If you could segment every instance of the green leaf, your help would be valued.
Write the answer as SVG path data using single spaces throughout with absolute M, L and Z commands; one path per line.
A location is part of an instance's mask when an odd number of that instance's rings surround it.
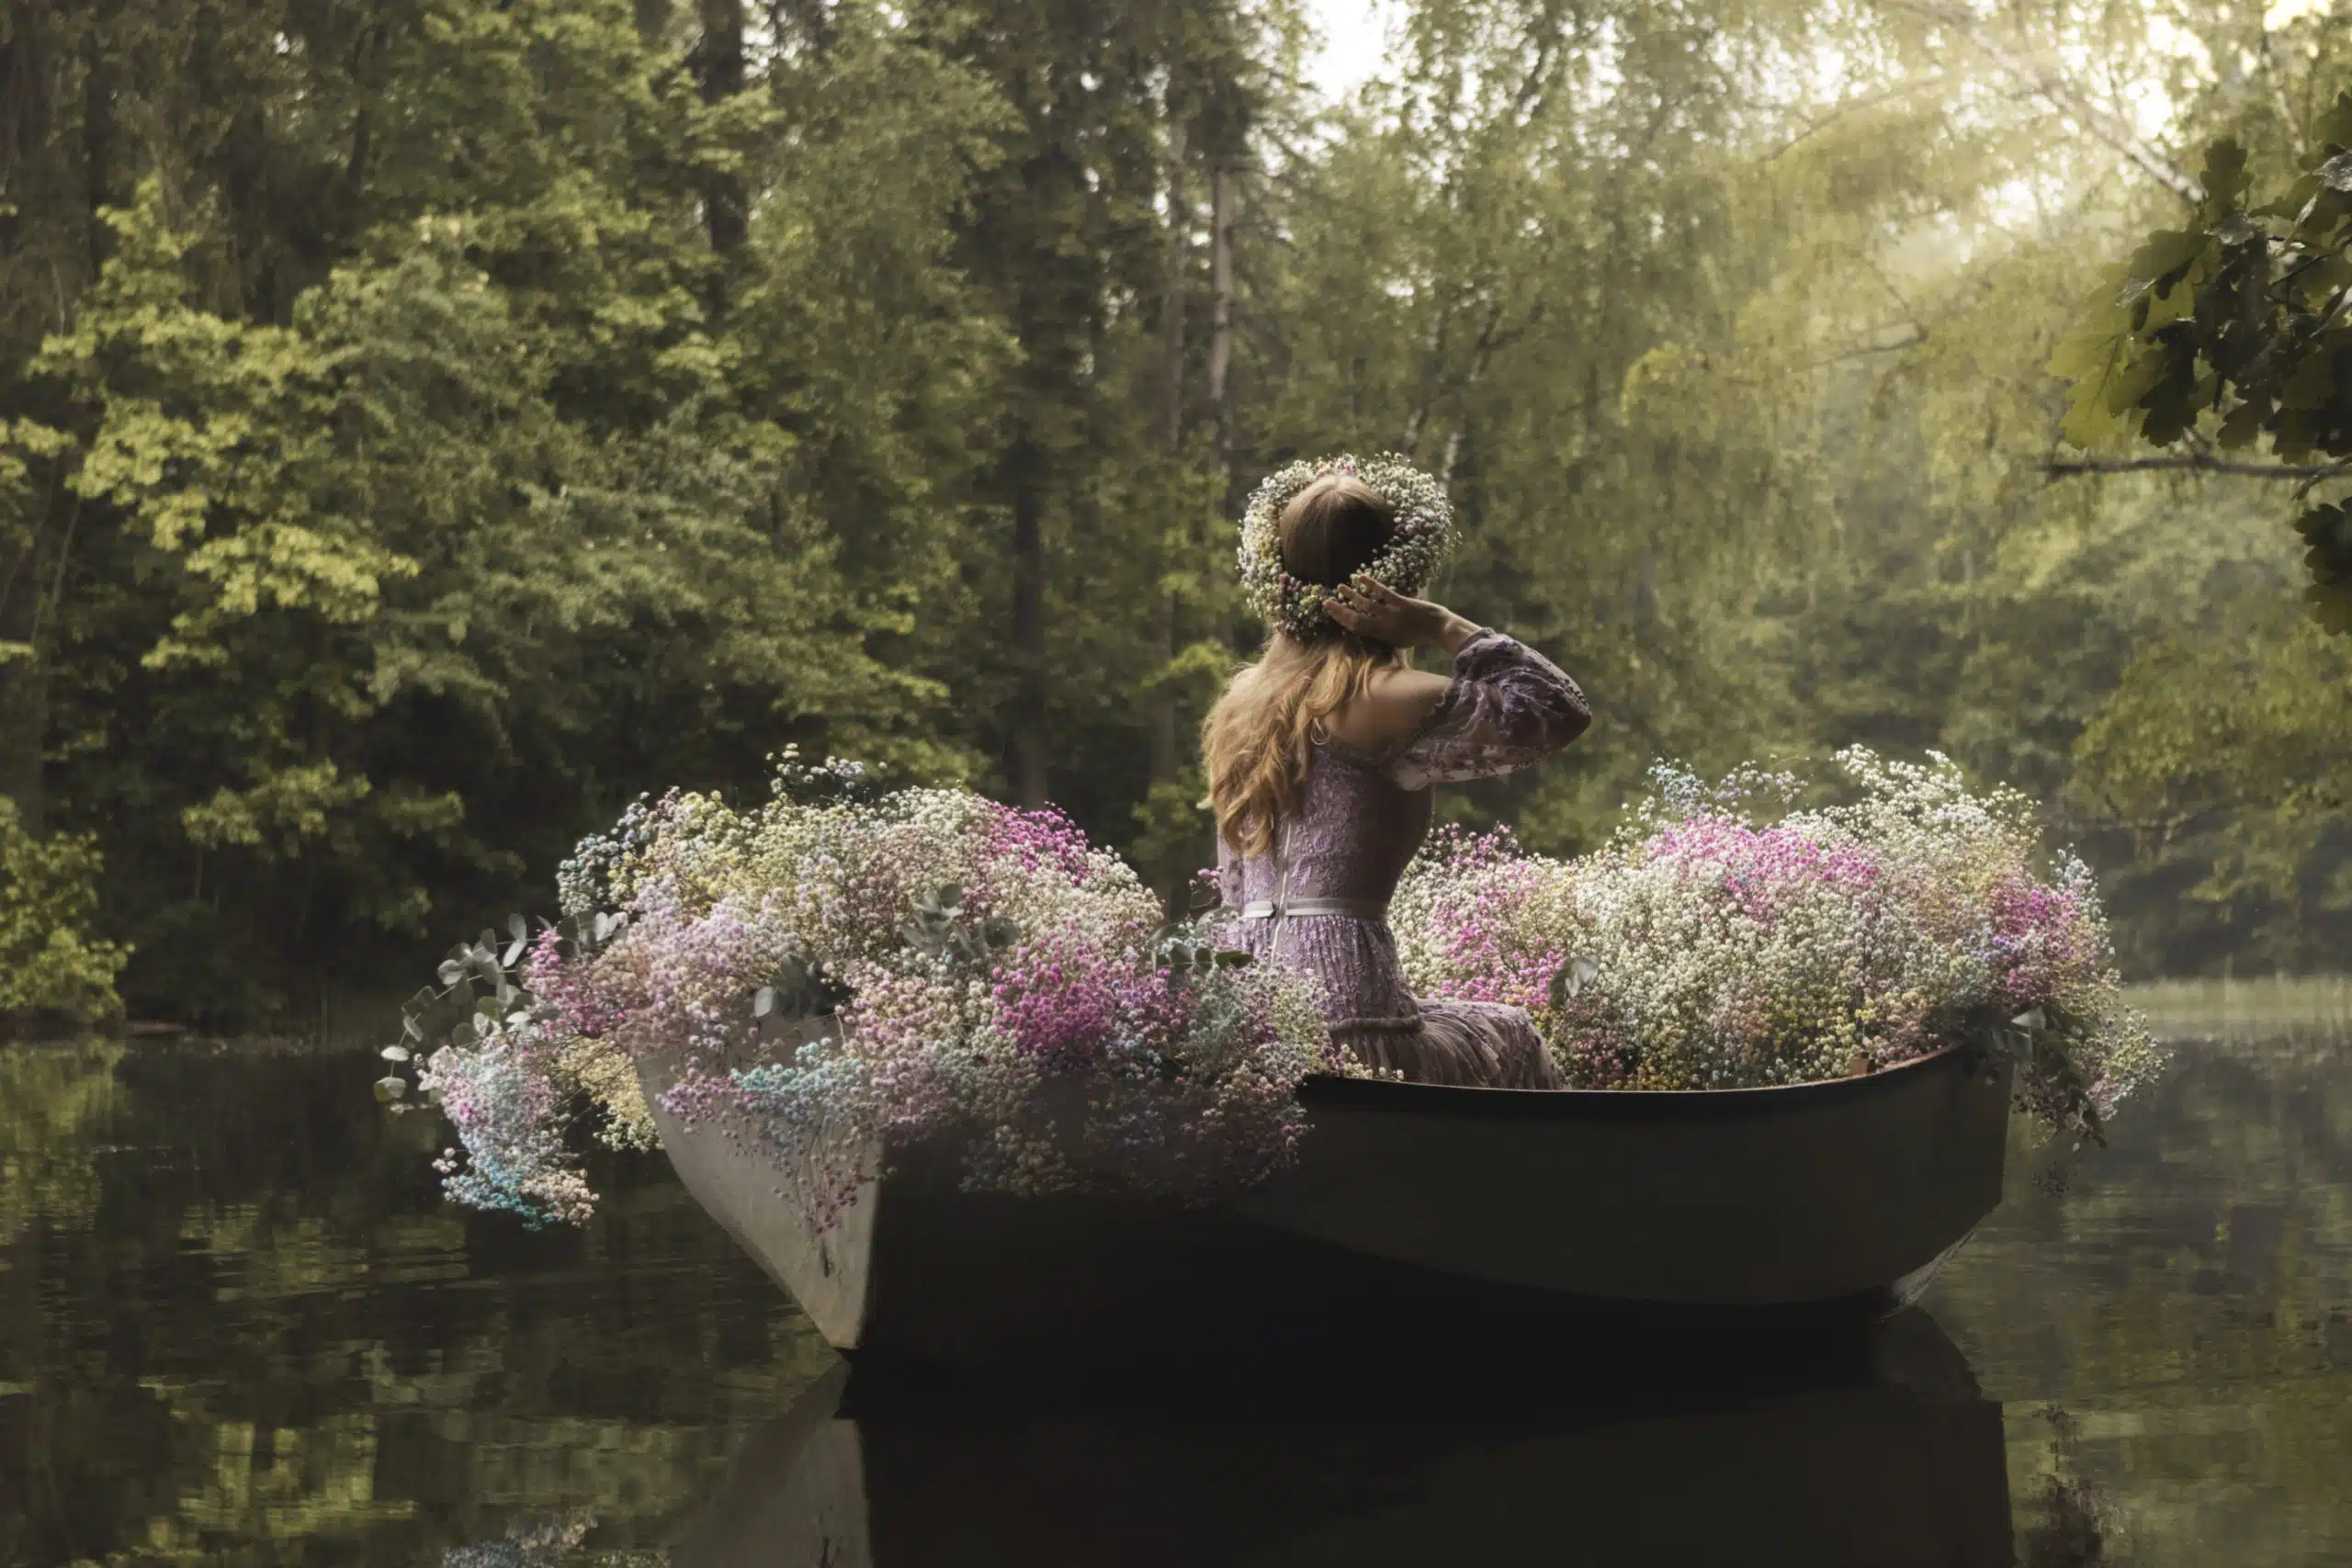
M 2253 444 L 2260 434 L 2267 412 L 2265 404 L 2249 401 L 2240 403 L 2223 421 L 2217 437 L 2218 445 L 2224 450 L 2240 450 Z
M 2311 604 L 2313 617 L 2322 627 L 2332 635 L 2352 637 L 2352 582 L 2328 585 L 2313 585 L 2306 590 L 2305 598 Z
M 2107 413 L 2120 417 L 2134 408 L 2144 406 L 2149 393 L 2163 383 L 2169 368 L 2167 357 L 2161 352 L 2143 351 L 2132 359 L 2108 383 L 2105 401 Z
M 2248 184 L 2246 150 L 2234 140 L 2222 140 L 2212 144 L 2208 151 L 2201 183 L 2204 188 L 2209 210 L 2226 211 L 2240 206 Z
M 2336 395 L 2338 382 L 2335 350 L 2324 342 L 2302 356 L 2280 385 L 2279 402 L 2286 408 L 2307 412 L 2325 408 Z
M 2167 292 L 2198 259 L 2204 254 L 2211 242 L 2206 231 L 2156 231 L 2134 253 L 2130 265 L 2131 276 L 2154 288 L 2160 295 Z
M 2074 381 L 2062 430 L 2064 439 L 2078 449 L 2095 449 L 2108 443 L 2125 427 L 2113 407 L 2111 394 L 2126 367 L 2129 335 L 2120 332 L 2087 332 L 2068 339 L 2051 361 L 2051 370 Z M 2130 407 L 2129 398 L 2120 406 Z

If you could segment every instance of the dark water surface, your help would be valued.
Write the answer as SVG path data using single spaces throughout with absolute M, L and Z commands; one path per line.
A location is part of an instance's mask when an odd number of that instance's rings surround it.
M 600 1168 L 605 1210 L 587 1231 L 532 1234 L 441 1205 L 426 1162 L 439 1134 L 422 1115 L 389 1122 L 367 1097 L 368 1056 L 141 1043 L 0 1048 L 0 1563 L 676 1564 L 1084 1564 L 1645 1562 L 2352 1564 L 2352 1043 L 2325 1028 L 2185 1045 L 2170 1077 L 2125 1115 L 2108 1151 L 2013 1150 L 2008 1201 L 1916 1313 L 1857 1348 L 1776 1348 L 1657 1373 L 1622 1367 L 1590 1391 L 1461 1381 L 1453 1359 L 1476 1325 L 1396 1324 L 1390 1356 L 1339 1387 L 1204 1390 L 1175 1410 L 1056 1399 L 937 1406 L 859 1383 L 651 1158 Z

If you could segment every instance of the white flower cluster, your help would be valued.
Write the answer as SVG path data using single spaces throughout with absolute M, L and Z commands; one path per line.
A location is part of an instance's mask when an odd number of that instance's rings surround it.
M 605 1109 L 608 1142 L 650 1142 L 650 1111 L 637 1088 L 636 1062 L 656 1053 L 676 1070 L 663 1109 L 762 1144 L 814 1180 L 811 1220 L 824 1224 L 885 1153 L 943 1139 L 957 1148 L 972 1186 L 1022 1194 L 1106 1186 L 1199 1201 L 1251 1186 L 1289 1157 L 1305 1121 L 1293 1091 L 1306 1073 L 1338 1065 L 1306 985 L 1283 973 L 1210 963 L 1196 932 L 1161 944 L 1159 903 L 1127 865 L 1055 811 L 1020 811 L 958 790 L 909 789 L 867 799 L 777 800 L 740 814 L 714 796 L 677 794 L 634 810 L 616 834 L 581 847 L 572 886 L 616 906 L 591 916 L 590 941 L 547 932 L 532 951 L 528 999 L 514 1024 L 435 1054 L 431 1084 L 467 1147 L 443 1163 L 452 1196 L 540 1219 L 579 1220 L 593 1203 L 562 1132 L 582 1092 Z
M 2081 861 L 2061 854 L 2043 868 L 2030 805 L 2013 790 L 1972 794 L 1950 761 L 1891 764 L 1859 748 L 1838 758 L 1853 803 L 1758 818 L 1758 801 L 1795 797 L 1798 780 L 1749 768 L 1713 786 L 1676 768 L 1657 771 L 1651 795 L 1608 849 L 1573 863 L 1523 856 L 1505 840 L 1441 837 L 1408 874 L 1392 908 L 1408 978 L 1428 993 L 1520 1003 L 1535 1010 L 1573 1083 L 1594 1088 L 1707 1089 L 1792 1084 L 1865 1073 L 1972 1041 L 2012 1050 L 2021 1065 L 2019 1101 L 2052 1124 L 2095 1134 L 2101 1117 L 2155 1068 L 2158 1054 L 2122 998 L 2096 885 Z
M 1268 476 L 1253 493 L 1241 520 L 1238 563 L 1241 583 L 1252 607 L 1272 626 L 1295 637 L 1311 638 L 1338 630 L 1323 605 L 1331 586 L 1306 582 L 1285 571 L 1281 561 L 1278 523 L 1288 504 L 1317 479 L 1334 473 L 1356 479 L 1386 500 L 1394 510 L 1394 530 L 1388 546 L 1363 569 L 1375 581 L 1403 594 L 1419 595 L 1433 580 L 1453 549 L 1456 536 L 1450 503 L 1438 481 L 1397 455 L 1385 454 L 1361 460 L 1348 455 L 1293 463 Z

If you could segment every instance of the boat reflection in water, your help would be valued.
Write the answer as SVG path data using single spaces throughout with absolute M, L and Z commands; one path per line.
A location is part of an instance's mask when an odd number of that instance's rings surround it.
M 793 1408 L 755 1433 L 671 1561 L 673 1568 L 1046 1568 L 1309 1564 L 1497 1566 L 1559 1562 L 1969 1568 L 2014 1561 L 2000 1409 L 1980 1397 L 1964 1360 L 1929 1318 L 1916 1310 L 1839 1341 L 1679 1349 L 1670 1362 L 1619 1344 L 1540 1364 L 1503 1349 L 1475 1370 L 1408 1330 L 1393 1334 L 1385 1353 L 1204 1375 L 1178 1370 L 1104 1393 L 1102 1371 L 951 1393 L 875 1382 L 871 1369 L 838 1368 Z

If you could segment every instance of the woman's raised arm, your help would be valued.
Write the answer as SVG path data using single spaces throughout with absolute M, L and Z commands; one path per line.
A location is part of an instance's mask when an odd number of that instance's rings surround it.
M 1502 633 L 1482 629 L 1455 649 L 1453 680 L 1416 734 L 1397 749 L 1386 771 L 1396 783 L 1409 789 L 1506 773 L 1522 768 L 1571 743 L 1591 725 L 1591 711 L 1577 683 L 1541 654 Z

